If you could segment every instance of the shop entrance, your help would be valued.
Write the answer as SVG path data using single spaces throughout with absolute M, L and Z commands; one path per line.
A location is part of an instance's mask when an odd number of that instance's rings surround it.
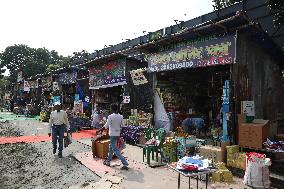
M 175 131 L 177 127 L 181 126 L 183 121 L 187 118 L 200 118 L 204 120 L 204 126 L 199 130 L 201 135 L 207 137 L 211 128 L 221 127 L 220 118 L 221 114 L 223 87 L 225 80 L 229 80 L 230 76 L 230 65 L 225 65 L 223 66 L 219 66 L 203 68 L 188 69 L 184 69 L 172 71 L 160 72 L 157 73 L 157 89 L 160 95 L 161 100 L 171 120 L 172 124 L 171 130 Z M 190 131 L 190 134 L 197 134 Z
M 123 86 L 113 86 L 115 87 L 103 88 L 95 90 L 94 91 L 94 101 L 98 109 L 99 109 L 108 113 L 110 113 L 110 105 L 113 103 L 121 104 L 123 98 L 122 93 L 123 95 Z

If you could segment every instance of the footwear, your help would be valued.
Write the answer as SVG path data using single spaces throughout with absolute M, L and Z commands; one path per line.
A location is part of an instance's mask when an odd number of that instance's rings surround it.
M 56 153 L 56 149 L 54 148 L 53 150 L 53 154 L 55 154 Z
M 62 152 L 60 153 L 59 151 L 58 156 L 60 158 L 62 158 Z
M 121 170 L 129 170 L 128 166 L 124 166 L 119 169 Z
M 105 164 L 103 165 L 110 166 L 110 162 L 106 160 L 102 163 Z

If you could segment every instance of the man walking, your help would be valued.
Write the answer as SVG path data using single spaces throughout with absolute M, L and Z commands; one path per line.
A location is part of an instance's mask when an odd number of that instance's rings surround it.
M 52 111 L 50 115 L 49 126 L 49 132 L 48 134 L 50 138 L 52 132 L 53 153 L 54 154 L 56 153 L 57 145 L 57 139 L 59 144 L 58 153 L 58 157 L 62 159 L 63 142 L 65 127 L 66 125 L 67 129 L 67 132 L 69 132 L 70 127 L 68 119 L 67 114 L 65 111 L 61 110 L 61 106 L 60 102 L 56 102 L 54 105 L 54 111 Z
M 118 113 L 119 110 L 118 105 L 114 104 L 112 104 L 111 107 L 112 114 L 108 116 L 107 122 L 106 123 L 102 128 L 97 131 L 98 133 L 105 129 L 109 128 L 110 143 L 109 148 L 108 156 L 107 160 L 104 161 L 104 165 L 110 166 L 110 163 L 112 159 L 113 155 L 113 153 L 119 158 L 123 165 L 124 166 L 120 169 L 123 170 L 128 170 L 128 163 L 124 157 L 122 155 L 119 150 L 117 146 L 117 142 L 120 136 L 121 128 L 123 124 L 123 116 Z

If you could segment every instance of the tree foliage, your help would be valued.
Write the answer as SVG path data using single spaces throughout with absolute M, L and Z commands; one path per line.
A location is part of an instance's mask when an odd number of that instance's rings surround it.
M 227 7 L 238 2 L 240 2 L 243 0 L 212 0 L 214 4 L 213 3 L 214 10 L 219 10 L 223 8 Z
M 284 0 L 267 0 L 267 3 L 269 7 L 272 11 L 274 16 L 274 25 L 278 27 L 282 26 L 282 25 L 284 22 Z M 223 8 L 227 7 L 235 3 L 243 1 L 241 0 L 212 0 L 213 2 L 214 11 L 215 10 L 219 10 Z
M 274 20 L 274 25 L 278 27 L 282 25 L 284 22 L 284 0 L 268 0 L 267 2 L 269 7 L 272 11 L 274 15 L 275 19 Z
M 16 82 L 18 72 L 21 71 L 23 72 L 23 77 L 28 78 L 37 74 L 44 73 L 48 73 L 57 69 L 60 68 L 66 67 L 77 62 L 84 62 L 89 60 L 89 53 L 84 50 L 80 52 L 74 52 L 72 56 L 65 57 L 60 55 L 56 51 L 52 50 L 50 51 L 45 48 L 31 48 L 26 45 L 16 45 L 7 47 L 0 55 L 0 75 L 5 71 L 4 68 L 5 66 L 10 72 L 10 77 L 9 77 L 12 82 Z

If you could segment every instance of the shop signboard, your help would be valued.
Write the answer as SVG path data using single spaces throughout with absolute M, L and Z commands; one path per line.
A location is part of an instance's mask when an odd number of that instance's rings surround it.
M 223 141 L 227 141 L 228 139 L 228 115 L 230 114 L 228 114 L 230 110 L 229 111 L 230 101 L 230 81 L 228 80 L 226 80 L 223 87 L 222 104 L 222 117 L 223 133 L 223 138 L 222 136 Z
M 64 72 L 66 73 L 60 73 L 59 78 L 59 83 L 62 84 L 69 84 L 76 83 L 77 77 L 77 72 L 70 72 L 72 73 L 68 72 Z
M 95 89 L 104 88 L 122 85 L 126 84 L 125 69 L 126 64 L 125 61 L 112 61 L 105 64 L 103 64 L 97 65 L 89 70 L 89 83 L 90 89 Z
M 206 41 L 201 41 L 197 43 L 188 43 L 187 46 L 181 47 L 175 49 L 170 51 L 166 51 L 148 55 L 146 59 L 147 59 L 148 63 L 148 70 L 151 72 L 156 72 L 169 70 L 173 70 L 187 68 L 191 68 L 212 66 L 230 64 L 235 63 L 235 36 L 230 35 L 228 36 L 218 37 L 212 38 Z

